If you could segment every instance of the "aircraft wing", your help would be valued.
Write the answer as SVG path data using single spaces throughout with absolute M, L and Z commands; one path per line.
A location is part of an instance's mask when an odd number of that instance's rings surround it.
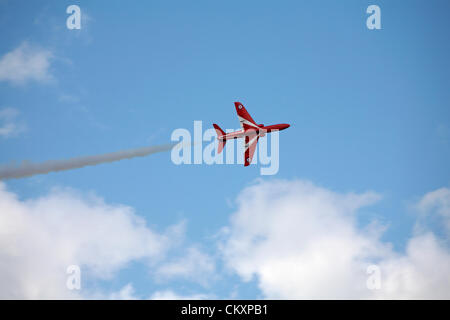
M 254 153 L 260 136 L 255 133 L 256 134 L 248 136 L 245 136 L 244 157 L 245 162 L 244 166 L 247 166 L 251 164 Z

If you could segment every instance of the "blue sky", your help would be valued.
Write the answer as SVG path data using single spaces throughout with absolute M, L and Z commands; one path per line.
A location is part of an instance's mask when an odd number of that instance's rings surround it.
M 131 261 L 107 281 L 88 276 L 85 283 L 89 289 L 118 290 L 130 282 L 139 296 L 150 296 L 153 292 L 169 288 L 183 294 L 206 292 L 218 298 L 230 297 L 234 291 L 239 298 L 258 298 L 264 296 L 257 277 L 247 283 L 236 273 L 225 268 L 216 239 L 221 229 L 230 224 L 230 215 L 240 209 L 236 199 L 242 190 L 261 178 L 268 183 L 277 179 L 310 181 L 317 186 L 340 194 L 375 192 L 383 198 L 369 207 L 361 208 L 357 223 L 363 225 L 375 219 L 389 226 L 380 238 L 392 244 L 396 252 L 403 252 L 417 222 L 413 207 L 427 192 L 450 186 L 450 82 L 449 3 L 445 1 L 257 1 L 230 1 L 219 3 L 208 1 L 136 1 L 131 4 L 123 1 L 0 1 L 0 57 L 26 43 L 35 50 L 46 50 L 51 53 L 48 79 L 17 84 L 6 80 L 0 81 L 0 108 L 13 108 L 20 113 L 13 119 L 27 128 L 16 135 L 0 139 L 0 163 L 25 160 L 36 162 L 109 152 L 169 142 L 172 131 L 178 128 L 193 130 L 193 120 L 202 120 L 205 128 L 216 122 L 224 128 L 239 128 L 233 102 L 240 100 L 258 123 L 290 123 L 292 127 L 280 133 L 280 170 L 275 176 L 260 176 L 258 164 L 245 168 L 241 165 L 173 165 L 169 153 L 4 182 L 7 189 L 21 200 L 43 197 L 56 187 L 69 187 L 84 193 L 94 193 L 110 204 L 128 205 L 158 233 L 181 221 L 187 223 L 183 244 L 169 253 L 169 259 L 179 257 L 191 244 L 214 258 L 216 279 L 206 286 L 181 278 L 157 280 L 141 261 Z M 80 5 L 82 15 L 82 30 L 67 30 L 65 9 L 72 4 Z M 366 8 L 371 4 L 380 5 L 382 30 L 368 30 Z

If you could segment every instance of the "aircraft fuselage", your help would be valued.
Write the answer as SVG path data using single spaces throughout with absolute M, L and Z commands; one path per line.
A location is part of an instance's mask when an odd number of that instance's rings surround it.
M 261 136 L 263 136 L 267 133 L 269 133 L 273 131 L 281 131 L 290 127 L 290 125 L 288 124 L 274 124 L 276 125 L 265 126 L 261 126 L 257 129 L 251 129 L 243 130 L 243 129 L 228 133 L 224 135 L 218 136 L 218 140 L 223 140 L 221 141 L 242 138 L 246 136 L 253 136 L 256 134 L 255 133 Z

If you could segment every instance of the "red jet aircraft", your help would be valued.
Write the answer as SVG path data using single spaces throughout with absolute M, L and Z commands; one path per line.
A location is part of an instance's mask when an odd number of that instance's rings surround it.
M 217 138 L 219 142 L 218 149 L 219 154 L 222 152 L 227 140 L 241 138 L 245 138 L 245 166 L 250 165 L 259 137 L 263 137 L 267 133 L 274 131 L 281 131 L 291 126 L 288 124 L 280 124 L 265 126 L 262 124 L 256 124 L 255 122 L 240 102 L 234 102 L 235 106 L 240 123 L 242 129 L 237 131 L 226 134 L 217 124 L 213 124 L 217 134 Z

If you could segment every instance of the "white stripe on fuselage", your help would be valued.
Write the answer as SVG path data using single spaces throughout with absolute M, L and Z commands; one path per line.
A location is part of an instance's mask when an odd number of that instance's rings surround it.
M 220 140 L 225 140 L 237 138 L 241 138 L 247 136 L 252 136 L 252 137 L 256 135 L 256 130 L 251 129 L 247 130 L 239 130 L 225 134 L 217 138 Z
M 238 115 L 239 120 L 242 128 L 244 123 L 250 126 L 256 128 L 260 128 L 257 125 L 242 117 Z

